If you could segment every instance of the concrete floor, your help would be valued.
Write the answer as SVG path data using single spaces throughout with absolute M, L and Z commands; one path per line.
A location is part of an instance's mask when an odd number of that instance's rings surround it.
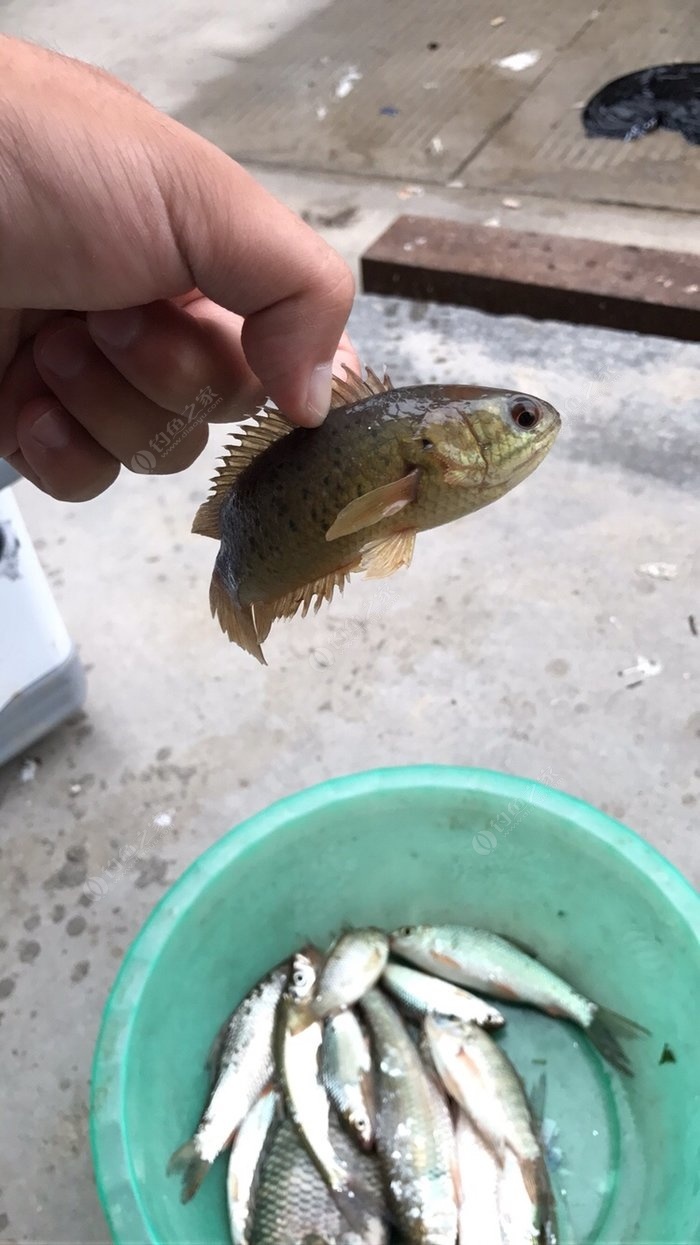
M 283 794 L 333 775 L 377 765 L 430 761 L 483 765 L 546 780 L 607 810 L 652 842 L 698 884 L 697 830 L 700 799 L 700 641 L 687 620 L 700 617 L 697 480 L 700 476 L 697 382 L 700 348 L 682 343 L 360 298 L 353 317 L 352 331 L 368 364 L 388 367 L 395 382 L 476 380 L 525 388 L 558 404 L 565 425 L 554 453 L 530 481 L 491 509 L 419 540 L 412 570 L 380 584 L 354 583 L 342 601 L 315 618 L 279 625 L 267 643 L 268 670 L 228 646 L 208 615 L 206 596 L 214 546 L 188 533 L 223 434 L 216 429 L 205 457 L 180 477 L 157 479 L 127 475 L 106 495 L 83 507 L 57 505 L 22 483 L 16 492 L 67 623 L 90 673 L 87 712 L 31 751 L 40 763 L 28 782 L 18 761 L 0 770 L 0 885 L 4 918 L 0 946 L 0 1063 L 5 1071 L 0 1160 L 0 1241 L 83 1242 L 108 1239 L 93 1187 L 87 1135 L 86 1083 L 100 1012 L 123 952 L 169 881 L 231 825 Z M 117 6 L 87 22 L 81 3 L 9 5 L 5 24 L 111 66 L 174 109 L 182 107 L 193 81 L 220 72 L 223 49 L 254 55 L 266 40 L 266 22 L 294 24 L 281 0 L 258 0 L 235 11 Z M 267 170 L 267 181 L 352 256 L 401 206 L 394 186 Z M 652 215 L 549 200 L 523 201 L 528 226 L 547 212 L 572 232 L 624 233 L 629 219 L 644 237 L 669 228 Z M 498 209 L 498 195 L 479 191 L 452 209 L 478 217 Z M 137 854 L 122 880 L 104 881 L 109 860 L 128 847 Z M 661 664 L 658 673 L 642 681 L 628 672 L 642 658 Z M 658 561 L 675 565 L 675 578 L 659 579 L 640 569 Z M 160 29 L 171 31 L 156 60 L 149 49 Z M 342 230 L 331 218 L 348 205 L 357 211 Z

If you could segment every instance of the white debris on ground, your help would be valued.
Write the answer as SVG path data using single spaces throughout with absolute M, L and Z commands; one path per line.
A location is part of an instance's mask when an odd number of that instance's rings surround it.
M 676 564 L 664 562 L 650 562 L 638 566 L 638 572 L 652 578 L 666 580 L 672 580 L 676 578 L 678 573 L 678 568 Z
M 521 207 L 521 200 L 517 198 L 513 197 L 506 197 L 501 200 L 503 206 L 510 209 L 517 209 Z
M 361 80 L 363 75 L 356 66 L 350 66 L 340 79 L 335 88 L 335 95 L 337 99 L 342 99 L 348 96 L 354 88 L 355 84 Z
M 39 763 L 35 758 L 26 758 L 22 763 L 19 773 L 19 781 L 23 783 L 34 781 L 37 771 Z
M 444 145 L 442 139 L 438 136 L 434 136 L 430 141 L 428 149 L 431 155 L 437 156 L 443 153 L 444 149 Z
M 638 655 L 635 665 L 620 671 L 619 675 L 627 680 L 627 687 L 633 687 L 638 685 L 647 679 L 661 673 L 663 667 L 661 662 Z
M 497 67 L 514 72 L 520 72 L 533 66 L 538 62 L 542 54 L 540 50 L 530 50 L 517 53 L 504 57 L 493 62 Z

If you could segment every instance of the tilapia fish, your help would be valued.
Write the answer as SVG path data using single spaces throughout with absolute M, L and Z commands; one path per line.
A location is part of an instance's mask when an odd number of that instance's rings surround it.
M 381 1217 L 360 1212 L 360 1223 L 350 1226 L 307 1153 L 291 1123 L 285 1121 L 279 1128 L 274 1138 L 261 1174 L 252 1217 L 251 1245 L 387 1245 L 387 1226 Z M 332 1128 L 332 1141 L 339 1154 L 357 1171 L 360 1181 L 378 1203 L 382 1201 L 381 1182 L 376 1162 L 372 1157 L 355 1150 L 351 1141 L 343 1136 L 337 1125 Z
M 586 1031 L 601 1053 L 621 1072 L 631 1076 L 632 1070 L 621 1042 L 649 1034 L 643 1026 L 586 998 L 551 970 L 516 945 L 490 931 L 461 925 L 417 925 L 404 927 L 391 934 L 392 951 L 417 966 L 459 985 L 483 991 L 493 997 L 534 1006 L 553 1016 L 569 1019 Z
M 209 1100 L 194 1135 L 171 1156 L 167 1173 L 181 1172 L 183 1178 L 182 1201 L 187 1202 L 196 1193 L 210 1166 L 230 1141 L 273 1075 L 273 1035 L 277 1008 L 287 981 L 289 966 L 285 964 L 274 969 L 253 988 L 232 1015 L 223 1037 L 218 1039 L 218 1073 Z
M 278 411 L 264 407 L 254 425 L 241 426 L 219 467 L 209 499 L 199 507 L 192 530 L 220 541 L 210 589 L 210 607 L 228 638 L 263 662 L 262 644 L 275 620 L 330 600 L 352 572 L 364 571 L 368 577 L 386 577 L 411 562 L 416 534 L 458 519 L 497 500 L 529 475 L 545 457 L 558 432 L 561 418 L 551 405 L 530 395 L 479 386 L 431 385 L 396 389 L 367 369 L 365 380 L 348 371 L 346 381 L 335 380 L 332 410 L 317 429 L 293 428 Z

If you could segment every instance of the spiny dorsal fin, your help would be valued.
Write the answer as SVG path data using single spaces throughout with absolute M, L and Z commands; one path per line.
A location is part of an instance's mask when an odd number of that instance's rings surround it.
M 210 536 L 216 539 L 220 539 L 219 514 L 222 503 L 232 484 L 259 454 L 291 431 L 294 427 L 279 412 L 265 406 L 258 413 L 251 424 L 239 426 L 236 438 L 226 449 L 212 480 L 212 490 L 208 499 L 199 507 L 193 523 L 192 533 Z
M 334 376 L 331 403 L 331 409 L 348 405 L 364 400 L 369 397 L 391 390 L 394 387 L 386 372 L 382 381 L 370 368 L 366 368 L 366 376 L 364 380 L 347 366 L 343 365 L 346 376 L 345 381 Z

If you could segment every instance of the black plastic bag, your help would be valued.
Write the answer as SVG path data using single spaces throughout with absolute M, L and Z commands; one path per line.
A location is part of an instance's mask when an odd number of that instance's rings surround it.
M 584 108 L 582 118 L 584 129 L 589 136 L 614 138 L 631 141 L 658 127 L 680 132 L 691 143 L 700 145 L 700 63 L 680 63 L 642 69 L 610 82 L 594 95 Z

